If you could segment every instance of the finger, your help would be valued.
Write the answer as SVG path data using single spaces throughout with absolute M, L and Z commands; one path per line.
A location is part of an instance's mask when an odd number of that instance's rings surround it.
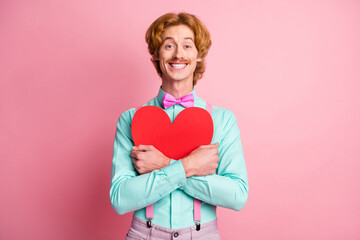
M 136 151 L 130 155 L 137 160 L 140 160 L 143 156 L 143 152 L 139 151 Z
M 137 145 L 139 146 L 135 146 L 134 145 L 133 150 L 142 151 L 148 151 L 153 149 L 154 147 L 151 145 Z
M 211 144 L 215 147 L 218 147 L 219 146 L 219 142 L 214 143 L 216 144 Z
M 144 154 L 146 154 L 142 151 L 136 151 L 134 155 L 134 159 L 135 158 L 138 160 L 140 160 L 144 158 Z
M 140 151 L 131 151 L 130 154 L 132 157 L 137 157 L 137 156 L 139 152 Z
M 138 151 L 138 149 L 139 151 L 138 146 L 133 146 L 132 149 L 134 151 Z

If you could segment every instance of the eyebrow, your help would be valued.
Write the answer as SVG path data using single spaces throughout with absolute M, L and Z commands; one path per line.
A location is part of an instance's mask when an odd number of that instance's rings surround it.
M 174 38 L 172 37 L 167 37 L 162 41 L 164 42 L 169 39 L 170 40 L 174 40 Z M 194 43 L 194 40 L 190 37 L 186 37 L 183 39 L 188 39 L 193 41 Z

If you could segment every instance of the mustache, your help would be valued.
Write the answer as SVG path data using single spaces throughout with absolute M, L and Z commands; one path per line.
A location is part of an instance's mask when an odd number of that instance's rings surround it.
M 190 60 L 182 59 L 172 59 L 165 62 L 168 63 L 176 63 L 174 62 L 178 63 L 182 63 L 191 64 L 191 60 L 189 59 Z

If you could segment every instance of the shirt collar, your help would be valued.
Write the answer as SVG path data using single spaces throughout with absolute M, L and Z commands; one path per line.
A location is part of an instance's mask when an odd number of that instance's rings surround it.
M 159 102 L 162 107 L 163 108 L 164 108 L 163 104 L 163 100 L 165 93 L 162 89 L 160 85 L 159 91 L 157 97 L 158 102 Z M 195 87 L 193 87 L 193 90 L 188 94 L 192 93 L 194 96 L 194 101 L 196 102 L 197 95 L 196 94 Z

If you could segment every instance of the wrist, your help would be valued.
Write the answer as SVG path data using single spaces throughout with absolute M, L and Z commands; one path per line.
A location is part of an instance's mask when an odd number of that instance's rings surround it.
M 169 165 L 170 165 L 171 161 L 171 159 L 167 157 L 166 156 L 165 163 L 165 167 Z
M 163 156 L 163 157 L 159 159 L 156 169 L 159 169 L 167 167 L 169 165 L 170 165 L 171 160 L 170 159 L 170 158 Z
M 187 157 L 186 157 L 182 159 L 181 160 L 182 164 L 185 172 L 186 178 L 190 177 L 196 174 L 194 174 L 194 170 L 191 166 L 191 162 L 188 160 L 191 160 Z

